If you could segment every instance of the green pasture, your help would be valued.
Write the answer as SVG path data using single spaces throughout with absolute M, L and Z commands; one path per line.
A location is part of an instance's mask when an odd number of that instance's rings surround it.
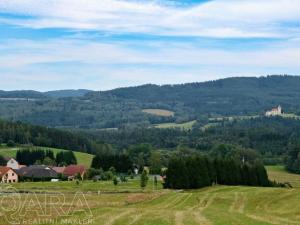
M 196 122 L 196 120 L 192 121 L 191 121 L 184 123 L 179 124 L 175 123 L 163 123 L 155 125 L 156 128 L 164 129 L 171 128 L 177 128 L 185 130 L 189 130 L 192 129 L 193 126 Z
M 140 189 L 139 177 L 124 183 L 120 183 L 116 186 L 110 181 L 103 181 L 99 182 L 85 181 L 79 183 L 73 182 L 60 182 L 56 183 L 46 182 L 13 184 L 12 190 L 22 192 L 9 196 L 10 201 L 2 201 L 2 208 L 10 209 L 13 204 L 27 203 L 28 199 L 32 199 L 33 203 L 43 202 L 39 207 L 44 208 L 51 207 L 50 203 L 46 201 L 48 195 L 57 198 L 63 197 L 63 201 L 58 207 L 69 213 L 63 215 L 56 210 L 47 216 L 51 221 L 41 221 L 35 224 L 53 224 L 52 220 L 55 220 L 56 224 L 64 224 L 73 220 L 74 224 L 78 222 L 99 225 L 207 225 L 271 225 L 275 224 L 284 225 L 295 225 L 300 224 L 300 176 L 287 173 L 282 166 L 271 166 L 267 168 L 270 178 L 274 180 L 291 182 L 295 188 L 273 188 L 230 186 L 217 186 L 196 190 L 163 190 L 160 182 L 156 188 L 151 177 L 146 189 Z M 14 211 L 6 211 L 6 217 L 0 220 L 0 224 L 7 224 L 5 218 L 11 214 L 13 218 L 27 219 L 23 221 L 35 220 L 42 217 L 35 210 L 39 204 L 26 204 L 25 213 L 12 214 Z M 81 193 L 85 196 L 79 201 L 74 201 L 77 193 Z M 4 188 L 5 184 L 0 187 Z
M 74 151 L 75 156 L 77 160 L 77 163 L 81 165 L 85 165 L 88 169 L 91 165 L 92 159 L 93 159 L 93 155 L 86 153 L 85 153 Z M 27 147 L 16 147 L 8 148 L 10 147 L 1 146 L 0 149 L 0 155 L 7 157 L 11 157 L 15 158 L 17 151 L 25 148 Z M 67 150 L 53 148 L 43 147 L 29 147 L 33 149 L 35 148 L 47 150 L 52 150 L 55 155 L 60 152 L 62 151 L 66 151 Z

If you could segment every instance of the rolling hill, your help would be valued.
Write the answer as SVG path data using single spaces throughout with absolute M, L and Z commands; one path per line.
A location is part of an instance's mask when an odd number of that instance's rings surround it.
M 135 87 L 121 88 L 108 91 L 89 91 L 85 90 L 48 92 L 48 94 L 42 93 L 42 97 L 34 101 L 25 101 L 21 102 L 11 101 L 2 101 L 0 107 L 0 118 L 17 121 L 18 120 L 29 122 L 35 124 L 54 127 L 73 128 L 117 128 L 127 126 L 143 126 L 145 127 L 156 124 L 169 123 L 184 123 L 190 121 L 214 117 L 258 115 L 271 108 L 280 104 L 285 112 L 297 114 L 300 110 L 300 76 L 270 76 L 266 77 L 238 77 L 206 82 L 175 85 L 157 85 L 149 84 Z M 16 97 L 35 96 L 36 93 L 17 92 Z M 167 117 L 162 114 L 157 112 L 173 112 L 174 116 Z M 155 109 L 156 113 L 144 113 L 143 109 Z M 12 99 L 14 93 L 9 93 L 1 92 L 0 97 L 9 95 Z
M 43 94 L 49 97 L 55 98 L 59 98 L 74 97 L 81 97 L 90 92 L 91 92 L 90 90 L 82 89 L 75 90 L 69 89 L 71 90 L 60 90 L 44 92 Z

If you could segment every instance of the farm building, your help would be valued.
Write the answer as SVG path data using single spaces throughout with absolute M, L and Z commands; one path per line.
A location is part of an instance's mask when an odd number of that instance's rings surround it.
M 1 166 L 0 169 L 0 182 L 3 183 L 13 183 L 18 182 L 18 176 L 16 172 L 11 168 L 9 167 Z
M 13 158 L 10 158 L 7 162 L 7 167 L 14 169 L 12 170 L 17 170 L 21 168 L 26 167 L 25 165 L 22 165 L 18 163 L 18 161 Z
M 66 177 L 68 177 L 69 180 L 72 180 L 79 174 L 82 180 L 84 177 L 84 173 L 85 175 L 86 170 L 85 166 L 81 165 L 70 165 L 66 167 L 63 173 Z
M 51 168 L 59 174 L 63 174 L 66 167 L 53 167 Z
M 53 179 L 58 177 L 58 173 L 49 167 L 48 166 L 38 165 L 33 165 L 31 166 L 22 168 L 18 170 L 17 171 L 18 175 L 24 179 L 41 180 L 45 181 Z

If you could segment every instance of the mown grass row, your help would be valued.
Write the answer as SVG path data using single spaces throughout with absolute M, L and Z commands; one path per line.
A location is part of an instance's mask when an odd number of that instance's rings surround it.
M 14 184 L 14 188 L 35 191 L 54 191 L 61 192 L 65 198 L 65 204 L 63 204 L 62 209 L 71 209 L 67 215 L 62 215 L 54 211 L 48 218 L 56 219 L 56 224 L 62 224 L 68 220 L 72 219 L 78 222 L 83 222 L 89 219 L 89 224 L 104 225 L 154 225 L 158 224 L 167 225 L 270 225 L 272 224 L 295 225 L 300 224 L 300 185 L 300 176 L 291 174 L 285 172 L 282 167 L 268 167 L 268 169 L 271 179 L 286 181 L 292 180 L 292 184 L 296 187 L 291 189 L 285 188 L 272 188 L 229 186 L 217 186 L 196 190 L 185 191 L 179 190 L 163 190 L 160 185 L 154 190 L 150 179 L 148 186 L 144 191 L 140 188 L 138 179 L 130 180 L 126 183 L 121 183 L 115 187 L 112 182 L 83 182 L 78 185 L 74 182 L 46 183 L 24 183 Z M 22 202 L 26 202 L 26 196 L 34 196 L 33 192 L 28 194 L 21 194 L 21 200 L 17 196 L 12 196 L 12 201 L 5 201 L 6 207 L 8 207 L 16 201 Z M 38 215 L 34 215 L 34 210 L 38 204 L 26 205 L 31 212 L 25 215 L 29 218 L 38 218 Z M 75 192 L 83 192 L 85 200 L 87 204 L 83 204 L 79 201 L 74 201 Z M 45 198 L 41 193 L 36 198 L 43 202 Z M 46 222 L 40 224 L 53 224 L 53 222 Z M 50 204 L 42 204 L 42 207 L 46 207 Z M 3 219 L 0 224 L 7 224 Z

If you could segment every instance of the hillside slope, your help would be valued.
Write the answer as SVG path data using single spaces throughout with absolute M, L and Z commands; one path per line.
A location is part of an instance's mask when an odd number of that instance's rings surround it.
M 90 90 L 82 89 L 75 90 L 71 89 L 69 90 L 60 90 L 44 92 L 43 94 L 46 96 L 54 98 L 58 98 L 75 97 L 81 97 L 90 92 L 91 92 Z
M 292 112 L 296 113 L 300 111 L 300 77 L 296 76 L 269 76 L 260 78 L 252 77 L 242 77 L 230 78 L 214 81 L 176 85 L 166 85 L 160 86 L 150 84 L 136 87 L 122 88 L 101 92 L 89 92 L 82 97 L 64 98 L 52 98 L 40 99 L 36 101 L 17 102 L 13 101 L 2 101 L 0 107 L 0 118 L 12 120 L 19 120 L 41 125 L 56 127 L 81 128 L 111 128 L 132 125 L 149 126 L 150 124 L 171 123 L 180 123 L 208 117 L 239 115 L 251 115 L 262 114 L 264 111 L 280 104 L 283 108 L 285 112 Z M 168 110 L 174 112 L 174 116 L 162 116 L 144 113 L 142 109 Z
M 81 152 L 73 151 L 77 160 L 77 164 L 86 166 L 86 168 L 89 168 L 91 166 L 92 160 L 94 156 L 90 154 Z M 1 147 L 0 150 L 0 155 L 4 156 L 5 157 L 11 157 L 15 158 L 18 150 L 22 150 L 24 148 L 20 147 L 11 148 L 5 147 L 6 148 Z M 52 150 L 55 155 L 60 152 L 63 151 L 67 151 L 67 150 L 52 148 L 48 148 L 38 147 L 39 151 L 41 149 L 48 150 Z

